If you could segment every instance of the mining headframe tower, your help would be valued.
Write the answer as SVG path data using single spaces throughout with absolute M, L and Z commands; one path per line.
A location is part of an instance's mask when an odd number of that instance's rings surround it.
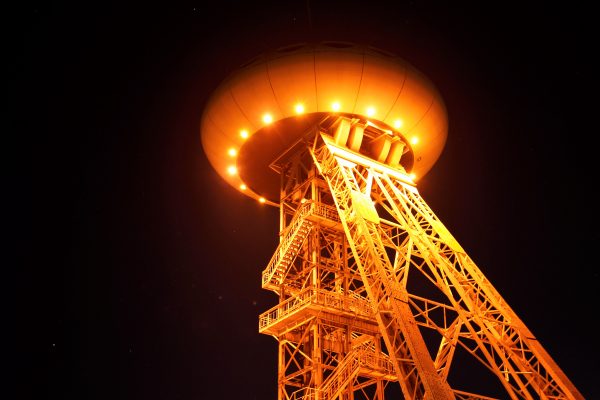
M 384 399 L 395 385 L 406 399 L 492 399 L 449 384 L 453 369 L 461 368 L 455 355 L 459 349 L 496 376 L 510 399 L 584 399 L 576 388 L 422 198 L 415 183 L 435 164 L 447 140 L 448 122 L 444 101 L 431 81 L 405 60 L 380 49 L 339 42 L 293 45 L 257 57 L 236 70 L 211 95 L 201 121 L 201 141 L 209 161 L 225 181 L 244 194 L 280 210 L 279 244 L 262 273 L 262 287 L 277 294 L 279 303 L 259 316 L 258 332 L 273 336 L 278 342 L 278 400 Z

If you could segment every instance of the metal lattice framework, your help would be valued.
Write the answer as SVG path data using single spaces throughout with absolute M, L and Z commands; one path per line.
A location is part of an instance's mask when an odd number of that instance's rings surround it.
M 491 399 L 452 388 L 448 379 L 454 365 L 455 351 L 460 348 L 494 373 L 511 399 L 583 399 L 581 395 L 424 201 L 403 168 L 376 161 L 353 143 L 354 150 L 348 148 L 339 128 L 357 122 L 345 117 L 338 117 L 326 127 L 319 126 L 271 166 L 282 175 L 280 211 L 281 223 L 280 244 L 263 273 L 262 286 L 279 294 L 279 304 L 259 316 L 259 332 L 275 336 L 279 343 L 278 399 L 383 399 L 393 386 L 399 387 L 405 399 Z M 417 274 L 433 288 L 423 295 L 411 289 L 410 282 Z M 424 329 L 430 330 L 438 338 L 434 348 L 423 336 Z

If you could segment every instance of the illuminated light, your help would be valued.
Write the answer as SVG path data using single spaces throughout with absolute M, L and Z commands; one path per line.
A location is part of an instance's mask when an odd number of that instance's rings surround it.
M 415 180 L 416 179 L 416 175 L 413 173 L 412 172 L 409 176 L 409 177 L 411 180 Z
M 232 148 L 228 149 L 228 155 L 232 157 L 235 157 L 237 154 L 237 150 L 235 148 Z
M 300 202 L 303 204 L 307 201 L 306 200 L 305 198 L 302 198 Z
M 331 106 L 333 111 L 339 111 L 341 107 L 340 103 L 338 102 L 333 102 Z
M 399 119 L 398 119 L 394 121 L 394 127 L 397 129 L 401 128 L 403 124 L 403 121 Z
M 269 124 L 273 121 L 273 117 L 268 113 L 267 113 L 263 115 L 263 119 L 262 117 L 264 123 Z
M 370 117 L 374 115 L 375 113 L 375 108 L 373 107 L 368 107 L 366 111 L 367 115 L 368 116 Z
M 411 144 L 415 145 L 417 144 L 419 140 L 418 137 L 413 137 L 411 140 Z
M 267 200 L 263 197 L 260 197 L 258 201 L 261 203 L 265 203 L 266 201 Z
M 238 187 L 242 190 L 246 190 L 247 188 L 248 187 L 244 184 L 242 184 Z
M 234 175 L 237 174 L 237 167 L 233 165 L 230 165 L 227 169 L 227 173 L 230 175 Z
M 300 103 L 296 104 L 294 109 L 297 114 L 303 114 L 305 110 L 304 105 Z
M 242 130 L 240 131 L 240 135 L 243 139 L 247 139 L 249 136 L 249 134 L 247 130 Z

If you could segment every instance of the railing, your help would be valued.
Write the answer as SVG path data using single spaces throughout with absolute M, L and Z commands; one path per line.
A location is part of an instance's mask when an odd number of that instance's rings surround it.
M 355 350 L 349 353 L 343 361 L 337 366 L 335 371 L 327 380 L 320 390 L 321 395 L 319 399 L 330 399 L 334 398 L 340 394 L 339 392 L 345 388 L 353 377 L 359 372 L 360 368 L 367 368 L 380 371 L 388 375 L 395 375 L 393 363 L 389 359 L 389 357 L 385 356 L 381 353 L 377 354 L 374 349 L 368 348 L 364 348 L 359 350 Z
M 334 398 L 347 386 L 349 382 L 358 372 L 361 367 L 377 370 L 381 371 L 388 375 L 394 375 L 394 368 L 390 359 L 382 354 L 376 354 L 373 348 L 364 348 L 359 350 L 355 350 L 347 354 L 346 356 L 324 383 L 321 388 L 303 388 L 291 394 L 290 400 L 328 400 Z
M 382 353 L 377 354 L 374 349 L 360 349 L 357 354 L 357 358 L 361 367 L 365 367 L 383 372 L 384 372 L 388 375 L 395 375 L 395 371 L 394 366 L 392 362 L 388 356 Z
M 350 296 L 346 294 L 333 292 L 314 288 L 306 288 L 296 295 L 282 302 L 263 313 L 259 317 L 259 332 L 267 327 L 309 304 L 313 304 L 345 311 L 350 311 L 363 316 L 369 317 L 373 316 L 373 310 L 368 300 L 363 298 Z
M 305 387 L 294 392 L 292 394 L 290 397 L 290 400 L 315 400 L 317 399 L 317 395 L 319 392 L 319 390 L 314 388 Z M 320 395 L 319 398 L 323 398 Z
M 307 204 L 301 207 L 288 227 L 284 237 L 272 257 L 267 267 L 262 274 L 262 283 L 263 287 L 272 279 L 280 263 L 282 257 L 288 252 L 289 248 L 293 241 L 301 226 L 306 222 L 305 218 L 311 211 L 311 204 Z
M 282 258 L 287 254 L 297 235 L 305 223 L 313 224 L 305 219 L 310 215 L 314 215 L 337 222 L 341 221 L 340 220 L 336 207 L 310 201 L 301 206 L 291 222 L 283 233 L 284 237 L 272 257 L 262 274 L 262 286 L 265 287 L 273 278 L 282 261 Z
M 321 395 L 319 399 L 329 399 L 333 398 L 348 385 L 349 381 L 353 378 L 358 371 L 360 364 L 359 360 L 354 352 L 350 352 L 346 356 L 336 368 L 334 372 L 328 377 L 319 391 Z
M 308 304 L 310 304 L 314 294 L 314 289 L 308 288 L 299 293 L 299 294 L 282 302 L 263 313 L 259 317 L 259 331 L 260 331 L 277 321 L 287 316 Z
M 337 222 L 341 221 L 337 210 L 334 206 L 330 206 L 322 203 L 310 202 L 307 204 L 311 204 L 312 214 L 319 216 L 323 218 Z

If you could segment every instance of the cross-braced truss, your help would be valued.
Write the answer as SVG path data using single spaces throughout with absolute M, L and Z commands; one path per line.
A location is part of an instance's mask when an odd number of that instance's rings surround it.
M 280 303 L 259 317 L 259 332 L 275 336 L 279 343 L 278 399 L 283 400 L 297 399 L 383 399 L 398 386 L 405 399 L 491 399 L 454 388 L 449 384 L 457 349 L 461 349 L 495 374 L 511 399 L 583 399 L 578 391 L 422 199 L 401 165 L 391 166 L 363 154 L 355 139 L 354 150 L 347 148 L 339 129 L 341 117 L 327 130 L 317 128 L 313 137 L 302 149 L 279 159 L 273 167 L 282 175 L 280 243 L 263 274 L 263 287 L 275 291 L 280 297 Z M 422 293 L 410 285 L 416 274 L 433 289 Z M 434 333 L 438 340 L 434 344 L 424 339 L 424 329 Z

